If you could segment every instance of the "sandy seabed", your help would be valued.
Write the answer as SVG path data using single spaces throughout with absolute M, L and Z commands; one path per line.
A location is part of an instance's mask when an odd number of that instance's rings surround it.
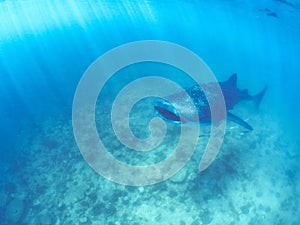
M 115 224 L 146 225 L 151 224 L 196 225 L 208 224 L 212 225 L 227 224 L 231 225 L 238 224 L 252 225 L 257 224 L 288 224 L 295 225 L 300 224 L 300 199 L 299 195 L 300 185 L 299 167 L 296 160 L 299 156 L 296 149 L 298 145 L 294 142 L 282 131 L 274 119 L 265 115 L 259 115 L 250 119 L 255 131 L 242 134 L 237 126 L 229 123 L 230 128 L 227 132 L 220 152 L 213 164 L 204 172 L 198 173 L 198 167 L 208 136 L 204 135 L 200 137 L 197 149 L 191 159 L 183 169 L 170 179 L 155 185 L 136 187 L 120 185 L 109 181 L 97 174 L 83 159 L 74 140 L 71 122 L 52 120 L 46 121 L 36 135 L 24 134 L 18 146 L 23 149 L 24 155 L 16 164 L 7 168 L 5 172 L 10 175 L 0 183 L 0 195 L 1 221 L 5 224 L 102 224 Z M 117 149 L 120 143 L 114 143 L 115 137 L 107 135 L 105 140 Z M 173 147 L 172 138 L 160 148 L 162 152 L 167 147 Z M 118 157 L 122 159 L 122 152 Z

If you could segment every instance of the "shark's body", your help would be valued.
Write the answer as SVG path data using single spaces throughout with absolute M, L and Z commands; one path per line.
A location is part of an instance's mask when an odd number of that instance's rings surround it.
M 221 88 L 222 94 L 223 95 L 226 109 L 226 115 L 227 119 L 232 121 L 242 126 L 248 130 L 253 130 L 253 128 L 246 122 L 237 116 L 229 112 L 238 103 L 244 100 L 253 100 L 257 107 L 265 93 L 266 88 L 256 95 L 252 96 L 248 94 L 248 90 L 246 89 L 242 90 L 238 89 L 236 84 L 237 80 L 237 75 L 233 74 L 228 80 L 224 82 L 214 83 L 209 83 L 201 86 L 195 85 L 185 90 L 186 92 L 191 98 L 195 106 L 197 112 L 196 115 L 194 110 L 190 110 L 190 105 L 188 105 L 186 100 L 183 96 L 182 92 L 176 93 L 167 97 L 172 101 L 172 104 L 165 100 L 161 99 L 156 101 L 154 107 L 158 114 L 165 119 L 174 123 L 201 122 L 211 122 L 211 108 L 214 103 L 214 99 L 218 98 L 217 85 Z M 179 117 L 178 109 L 179 109 L 183 112 Z M 224 117 L 220 117 L 219 120 L 225 119 Z M 210 98 L 210 101 L 208 102 L 207 98 Z

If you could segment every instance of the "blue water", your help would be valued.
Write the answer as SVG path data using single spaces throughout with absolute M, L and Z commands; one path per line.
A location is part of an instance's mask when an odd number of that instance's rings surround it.
M 0 172 L 0 224 L 194 224 L 300 224 L 300 166 L 299 106 L 300 2 L 296 0 L 280 1 L 273 0 L 255 1 L 222 0 L 134 1 L 39 1 L 35 0 L 19 1 L 0 1 L 0 137 L 1 145 Z M 171 179 L 150 186 L 134 187 L 114 183 L 97 174 L 84 160 L 77 147 L 72 130 L 72 105 L 76 88 L 88 66 L 107 51 L 120 45 L 140 40 L 159 40 L 173 42 L 191 50 L 204 60 L 219 81 L 224 81 L 233 73 L 238 73 L 238 85 L 240 89 L 248 88 L 250 94 L 257 94 L 266 84 L 268 88 L 257 113 L 243 105 L 239 107 L 239 115 L 254 127 L 253 131 L 245 133 L 235 124 L 229 122 L 223 145 L 217 158 L 206 171 L 199 173 L 198 165 L 208 138 L 206 134 L 200 137 L 197 150 L 185 167 Z M 105 143 L 117 159 L 136 164 L 149 160 L 139 152 L 135 159 L 113 136 L 113 130 L 105 122 L 109 121 L 109 107 L 103 106 L 98 109 L 96 117 L 99 133 L 106 137 Z M 136 135 L 142 137 L 149 135 L 146 125 L 155 114 L 149 106 L 151 101 L 138 104 L 131 124 Z M 104 102 L 111 104 L 116 93 L 128 82 L 148 72 L 137 70 L 116 77 L 109 82 L 101 95 Z M 169 154 L 178 140 L 178 127 L 170 126 L 161 151 L 150 155 L 150 162 L 157 162 Z M 188 84 L 189 80 L 181 76 L 176 81 L 184 85 Z M 172 78 L 172 74 L 178 75 L 176 71 L 161 70 L 171 74 L 163 76 Z

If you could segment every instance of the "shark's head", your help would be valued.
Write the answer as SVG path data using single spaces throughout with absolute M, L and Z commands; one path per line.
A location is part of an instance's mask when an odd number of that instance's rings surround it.
M 173 123 L 178 124 L 181 122 L 179 114 L 175 108 L 171 103 L 166 100 L 162 99 L 156 99 L 154 105 L 154 109 L 155 109 L 157 114 L 164 119 L 168 121 Z

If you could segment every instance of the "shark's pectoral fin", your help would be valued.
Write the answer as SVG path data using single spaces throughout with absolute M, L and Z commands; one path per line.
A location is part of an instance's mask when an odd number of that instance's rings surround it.
M 237 116 L 229 112 L 227 112 L 227 119 L 240 125 L 248 130 L 251 130 L 249 131 L 253 130 L 252 126 L 251 126 L 246 122 Z

